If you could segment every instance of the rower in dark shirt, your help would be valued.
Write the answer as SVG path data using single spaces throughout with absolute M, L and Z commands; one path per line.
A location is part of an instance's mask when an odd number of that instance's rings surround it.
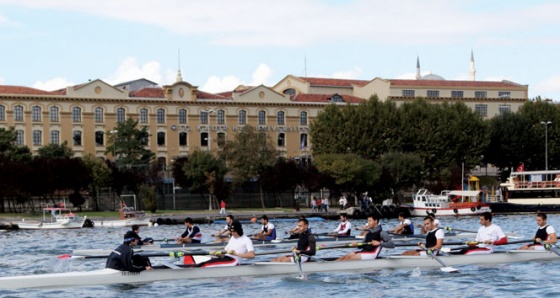
M 316 254 L 316 240 L 314 236 L 308 232 L 309 226 L 308 220 L 304 218 L 300 218 L 297 225 L 298 229 L 297 232 L 299 235 L 297 246 L 292 247 L 292 251 L 300 256 L 301 262 L 305 262 L 309 260 L 313 256 Z M 272 262 L 294 262 L 293 255 L 288 255 L 284 256 L 281 256 L 273 259 Z

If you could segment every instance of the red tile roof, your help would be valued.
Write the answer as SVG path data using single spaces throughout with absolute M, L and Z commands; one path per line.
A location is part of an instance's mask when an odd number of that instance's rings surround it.
M 37 89 L 28 87 L 18 86 L 0 85 L 0 94 L 10 94 L 31 95 L 52 95 L 53 93 L 51 92 Z
M 301 93 L 292 97 L 292 101 L 299 102 L 320 103 L 324 103 L 331 102 L 330 98 L 334 96 L 334 94 L 302 94 Z M 347 95 L 340 95 L 345 103 L 359 103 L 364 101 L 364 99 L 358 97 Z
M 364 86 L 370 82 L 369 80 L 357 80 L 343 79 L 325 78 L 303 77 L 296 77 L 298 78 L 311 84 L 311 85 L 320 86 L 325 86 L 348 87 L 352 87 L 352 85 Z
M 216 94 L 209 93 L 198 90 L 197 91 L 197 95 L 196 95 L 198 99 L 216 99 L 227 100 L 231 100 L 231 97 L 228 97 Z
M 496 88 L 523 88 L 526 87 L 512 82 L 506 81 L 497 82 L 499 81 L 468 81 L 446 80 L 414 80 L 392 79 L 387 80 L 394 86 L 405 86 L 428 87 L 463 87 Z
M 144 88 L 134 91 L 130 92 L 129 95 L 131 97 L 155 98 L 165 98 L 162 88 L 154 87 L 147 87 L 149 88 Z

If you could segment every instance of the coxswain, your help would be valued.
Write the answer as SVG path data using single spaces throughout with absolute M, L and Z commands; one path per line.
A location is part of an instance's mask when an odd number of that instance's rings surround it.
M 200 243 L 202 238 L 202 234 L 199 227 L 195 225 L 194 226 L 193 219 L 189 217 L 187 217 L 184 222 L 186 229 L 184 233 L 176 239 L 176 243 L 178 244 L 189 243 Z
M 536 220 L 538 227 L 537 231 L 534 237 L 534 241 L 532 244 L 528 244 L 518 249 L 525 250 L 546 250 L 544 245 L 557 244 L 557 238 L 554 227 L 547 224 L 547 215 L 544 213 L 537 213 Z
M 138 255 L 134 255 L 132 247 L 136 246 L 139 240 L 133 231 L 128 231 L 124 236 L 124 242 L 114 250 L 110 254 L 107 260 L 106 264 L 106 268 L 116 269 L 121 271 L 138 272 L 146 270 L 152 270 L 151 264 L 149 259 L 150 258 Z
M 380 217 L 375 214 L 368 215 L 367 233 L 366 233 L 362 243 L 362 249 L 359 251 L 349 253 L 337 259 L 336 261 L 359 260 L 369 260 L 376 259 L 381 251 L 382 247 L 389 248 L 394 248 L 395 246 L 390 236 L 387 232 L 382 230 L 381 226 L 379 225 Z M 352 244 L 354 246 L 358 246 L 357 241 Z
M 309 221 L 305 218 L 300 218 L 298 221 L 296 233 L 299 235 L 297 246 L 292 247 L 292 252 L 300 256 L 300 262 L 308 262 L 310 258 L 316 254 L 316 240 L 313 234 L 309 233 Z M 282 256 L 272 259 L 272 262 L 294 262 L 294 258 L 293 254 L 291 255 Z
M 444 231 L 436 226 L 434 222 L 434 218 L 430 216 L 426 216 L 424 219 L 424 229 L 427 229 L 425 244 L 421 242 L 417 244 L 423 248 L 423 249 L 410 250 L 403 253 L 403 255 L 416 256 L 425 256 L 431 254 L 438 255 L 439 251 L 442 247 L 444 238 Z

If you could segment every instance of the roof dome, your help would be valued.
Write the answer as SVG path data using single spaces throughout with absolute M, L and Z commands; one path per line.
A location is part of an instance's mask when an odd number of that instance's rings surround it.
M 430 74 L 425 75 L 419 78 L 421 80 L 446 80 L 443 77 L 436 74 L 434 74 L 430 73 Z

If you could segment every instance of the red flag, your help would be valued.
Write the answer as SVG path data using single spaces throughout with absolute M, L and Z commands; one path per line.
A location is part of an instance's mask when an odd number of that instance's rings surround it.
M 519 172 L 523 172 L 524 170 L 524 163 L 522 163 L 518 166 L 516 171 Z

